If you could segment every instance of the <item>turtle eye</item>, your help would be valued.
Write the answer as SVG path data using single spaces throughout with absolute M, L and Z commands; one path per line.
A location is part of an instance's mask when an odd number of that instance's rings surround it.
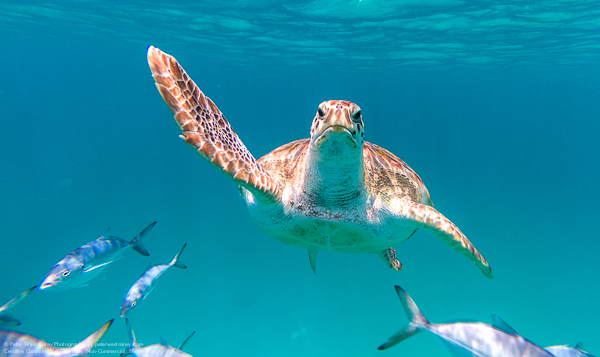
M 325 112 L 320 106 L 318 109 L 318 116 L 321 118 L 325 116 Z
M 353 114 L 352 117 L 353 121 L 356 122 L 360 122 L 361 118 L 361 110 L 359 110 Z
M 70 273 L 71 272 L 67 270 L 65 271 L 60 275 L 63 277 L 67 277 Z

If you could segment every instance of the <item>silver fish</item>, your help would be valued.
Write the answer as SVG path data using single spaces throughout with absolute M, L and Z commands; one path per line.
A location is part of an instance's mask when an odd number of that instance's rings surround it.
M 58 348 L 49 343 L 35 337 L 13 331 L 0 330 L 0 357 L 58 357 L 81 356 L 87 356 L 90 351 L 104 334 L 114 320 L 110 320 L 99 329 L 87 338 L 75 346 L 68 348 Z
M 161 343 L 142 347 L 137 343 L 135 336 L 128 319 L 126 319 L 126 323 L 130 341 L 130 346 L 119 356 L 124 357 L 132 354 L 137 357 L 192 357 L 191 355 L 181 351 L 183 347 L 195 333 L 195 331 L 178 347 L 176 348 L 167 343 L 164 339 L 161 338 Z
M 42 290 L 62 291 L 87 286 L 89 281 L 95 278 L 107 268 L 112 263 L 121 257 L 125 250 L 131 247 L 134 250 L 144 256 L 148 256 L 149 254 L 141 242 L 157 222 L 154 222 L 149 225 L 132 240 L 129 242 L 119 238 L 107 235 L 109 229 L 97 239 L 82 246 L 65 257 L 54 266 L 37 289 Z
M 179 259 L 187 244 L 186 242 L 179 252 L 169 264 L 149 266 L 139 279 L 134 283 L 125 295 L 121 308 L 121 317 L 123 317 L 130 312 L 142 302 L 153 290 L 156 286 L 159 279 L 166 270 L 172 266 L 183 269 L 187 268 Z
M 423 330 L 427 330 L 437 336 L 452 356 L 459 357 L 475 356 L 482 357 L 555 357 L 549 352 L 522 337 L 497 316 L 493 316 L 494 326 L 481 322 L 463 322 L 443 324 L 432 324 L 423 316 L 415 303 L 407 293 L 397 285 L 396 290 L 406 313 L 410 321 L 408 325 L 394 335 L 385 343 L 377 349 L 381 350 L 389 348 Z
M 7 311 L 11 309 L 27 296 L 30 293 L 38 287 L 35 286 L 25 291 L 18 296 L 14 298 L 0 308 L 0 327 L 17 326 L 21 324 L 20 321 L 15 318 L 9 313 Z
M 595 357 L 585 351 L 583 345 L 580 341 L 575 347 L 569 347 L 565 345 L 555 346 L 546 347 L 546 350 L 552 353 L 556 357 Z

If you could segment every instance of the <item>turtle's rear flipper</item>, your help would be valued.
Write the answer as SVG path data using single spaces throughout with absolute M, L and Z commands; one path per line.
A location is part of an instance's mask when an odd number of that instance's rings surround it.
M 314 249 L 310 248 L 308 249 L 309 255 L 309 259 L 311 267 L 314 273 L 316 273 L 316 262 L 318 251 L 318 249 Z
M 397 271 L 401 271 L 403 265 L 400 263 L 396 257 L 396 251 L 392 248 L 388 248 L 390 249 L 383 250 L 377 253 L 376 253 L 388 266 L 389 267 L 396 270 Z
M 171 110 L 182 131 L 181 138 L 197 150 L 200 155 L 238 184 L 246 188 L 262 201 L 267 202 L 277 202 L 280 198 L 280 190 L 275 180 L 263 170 L 239 138 L 223 115 L 210 98 L 206 97 L 178 63 L 175 58 L 150 45 L 148 49 L 148 62 L 156 85 L 162 97 Z

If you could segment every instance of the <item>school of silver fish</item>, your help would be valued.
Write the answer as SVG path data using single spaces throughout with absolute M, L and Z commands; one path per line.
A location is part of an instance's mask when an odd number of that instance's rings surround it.
M 47 292 L 60 292 L 76 288 L 82 288 L 87 286 L 95 279 L 100 277 L 112 263 L 120 259 L 125 251 L 130 248 L 144 256 L 150 256 L 141 242 L 145 238 L 157 222 L 152 222 L 129 242 L 117 237 L 107 235 L 109 228 L 97 239 L 78 248 L 56 263 L 40 284 L 30 288 L 18 295 L 0 308 L 0 357 L 54 357 L 87 356 L 112 324 L 114 319 L 107 322 L 102 327 L 82 341 L 74 346 L 66 348 L 55 347 L 43 340 L 33 336 L 12 330 L 22 323 L 8 312 L 34 291 Z M 150 266 L 132 286 L 126 294 L 121 308 L 122 316 L 129 312 L 152 292 L 163 273 L 172 266 L 184 269 L 187 267 L 178 260 L 187 244 L 185 243 L 175 258 L 168 264 Z M 177 349 L 165 343 L 144 347 L 140 347 L 135 338 L 131 329 L 132 345 L 124 351 L 124 355 L 131 355 L 139 357 L 188 357 L 192 357 L 180 350 L 183 345 Z

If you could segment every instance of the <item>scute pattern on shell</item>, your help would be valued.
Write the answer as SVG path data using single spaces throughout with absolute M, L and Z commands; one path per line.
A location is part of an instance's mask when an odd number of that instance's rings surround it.
M 366 176 L 366 186 L 378 194 L 385 200 L 394 197 L 408 197 L 411 201 L 431 206 L 433 206 L 429 193 L 419 176 L 402 160 L 387 150 L 369 142 L 365 142 L 364 156 L 364 160 Z
M 182 138 L 190 145 L 197 149 L 198 153 L 213 165 L 218 168 L 237 183 L 248 189 L 259 198 L 267 202 L 277 202 L 280 198 L 280 191 L 276 183 L 260 166 L 239 138 L 223 115 L 210 98 L 206 97 L 178 63 L 175 58 L 151 46 L 148 50 L 148 60 L 155 83 L 162 97 L 174 114 L 175 119 L 182 130 Z
M 428 192 L 419 176 L 402 160 L 387 150 L 366 141 L 363 153 L 364 158 L 366 187 L 375 195 L 381 195 L 382 199 L 394 197 L 399 198 L 405 196 L 415 202 L 433 206 Z M 265 155 L 258 160 L 259 165 L 265 169 L 278 183 L 282 188 L 294 181 L 303 169 L 302 165 L 307 154 L 310 139 L 300 139 L 282 146 Z
M 292 183 L 299 174 L 304 168 L 301 166 L 304 162 L 303 158 L 307 153 L 309 145 L 309 139 L 300 139 L 287 144 L 283 145 L 262 157 L 258 160 L 259 165 L 273 177 L 278 183 L 282 189 L 289 184 Z

